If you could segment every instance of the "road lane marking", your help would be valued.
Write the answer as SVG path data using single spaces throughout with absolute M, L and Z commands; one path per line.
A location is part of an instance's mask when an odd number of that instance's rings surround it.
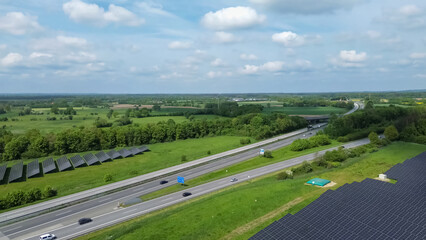
M 73 211 L 69 210 L 55 215 L 56 216 L 58 216 L 72 212 Z
M 112 197 L 110 197 L 108 198 L 103 199 L 97 201 L 99 202 L 104 202 L 112 199 Z
M 7 232 L 15 230 L 20 228 L 23 226 L 19 226 L 17 227 L 12 228 L 5 230 L 3 230 L 3 232 Z

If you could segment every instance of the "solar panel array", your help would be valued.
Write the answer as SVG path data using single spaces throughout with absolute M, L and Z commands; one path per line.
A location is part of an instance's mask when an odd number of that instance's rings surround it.
M 43 172 L 45 174 L 53 171 L 56 170 L 56 166 L 54 162 L 53 158 L 50 158 L 46 159 L 46 160 L 42 162 Z
M 0 166 L 0 182 L 3 180 L 6 172 L 7 166 L 7 164 L 3 164 L 5 165 Z
M 113 150 L 110 151 L 106 154 L 108 155 L 112 158 L 110 159 L 116 159 L 122 157 L 117 151 Z
M 426 231 L 426 152 L 393 167 L 386 173 L 389 178 L 398 180 L 396 184 L 389 183 L 371 179 L 344 185 L 334 191 L 329 189 L 317 199 L 294 215 L 288 214 L 259 232 L 249 239 L 255 240 L 260 239 L 376 239 L 425 239 Z
M 142 146 L 137 148 L 126 149 L 124 148 L 118 151 L 112 150 L 107 153 L 101 151 L 95 154 L 90 153 L 86 154 L 83 158 L 79 155 L 75 155 L 69 159 L 65 156 L 63 156 L 56 160 L 57 167 L 53 158 L 48 158 L 42 162 L 42 170 L 44 174 L 50 173 L 58 168 L 60 172 L 71 168 L 74 166 L 74 168 L 82 166 L 87 164 L 88 166 L 98 163 L 103 162 L 114 159 L 123 157 L 124 158 L 139 154 L 149 149 L 145 146 Z M 11 182 L 17 180 L 22 177 L 23 173 L 23 161 L 13 166 L 12 167 L 9 175 L 8 182 Z M 39 162 L 37 159 L 27 164 L 27 178 L 33 177 L 41 172 Z M 0 183 L 5 177 L 7 168 L 7 164 L 0 166 Z
M 35 160 L 27 164 L 27 178 L 29 178 L 36 175 L 40 173 L 40 168 L 38 159 Z
M 133 154 L 131 155 L 136 155 L 140 153 L 142 153 L 142 151 L 138 148 L 132 148 L 128 150 Z
M 72 168 L 72 166 L 70 162 L 66 156 L 63 156 L 55 161 L 57 161 L 59 171 L 64 171 L 64 170 Z
M 23 163 L 21 160 L 20 162 L 11 167 L 11 170 L 9 176 L 9 182 L 12 182 L 21 178 L 23 174 Z
M 94 155 L 91 153 L 89 153 L 83 156 L 83 157 L 89 166 L 94 164 L 99 163 L 99 159 Z
M 70 159 L 72 163 L 75 168 L 82 166 L 84 166 L 86 163 L 83 158 L 79 155 L 76 155 L 70 158 Z
M 94 155 L 99 159 L 99 160 L 101 163 L 106 161 L 111 160 L 111 157 L 104 152 L 102 151 L 99 152 Z
M 142 146 L 137 149 L 141 150 L 141 152 L 144 152 L 149 150 L 147 146 Z
M 131 156 L 132 154 L 129 150 L 125 149 L 122 149 L 117 152 L 124 158 Z

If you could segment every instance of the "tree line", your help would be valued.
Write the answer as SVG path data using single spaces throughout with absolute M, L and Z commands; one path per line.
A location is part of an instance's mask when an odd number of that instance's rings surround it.
M 204 120 L 196 120 L 179 123 L 176 123 L 171 119 L 153 124 L 130 124 L 126 126 L 120 126 L 108 128 L 84 127 L 66 129 L 56 134 L 54 133 L 43 135 L 36 129 L 30 130 L 22 135 L 15 135 L 4 129 L 0 129 L 0 156 L 3 161 L 25 158 L 34 158 L 46 156 L 52 154 L 63 154 L 121 147 L 165 142 L 169 142 L 182 139 L 197 138 L 208 136 L 230 135 L 249 136 L 258 139 L 263 139 L 307 126 L 306 120 L 300 117 L 288 116 L 284 114 L 277 113 L 275 114 L 249 114 L 227 119 Z

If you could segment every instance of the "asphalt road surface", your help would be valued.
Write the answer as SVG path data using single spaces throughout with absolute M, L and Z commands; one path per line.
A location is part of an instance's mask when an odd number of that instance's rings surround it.
M 80 207 L 75 211 L 67 208 L 56 211 L 51 214 L 45 215 L 7 226 L 0 230 L 11 239 L 38 239 L 38 236 L 44 233 L 54 233 L 60 239 L 71 239 L 105 227 L 110 226 L 153 211 L 217 190 L 235 184 L 285 168 L 293 166 L 309 160 L 313 160 L 317 155 L 316 153 L 306 155 L 238 174 L 181 191 L 164 196 L 125 208 L 119 209 L 114 208 L 117 202 L 110 202 L 109 196 L 105 199 L 96 199 L 98 207 L 87 208 L 86 202 L 69 208 L 75 208 Z M 136 196 L 157 190 L 165 186 L 156 182 L 149 188 L 140 186 L 140 191 L 136 191 L 132 194 Z M 345 144 L 346 149 L 368 143 L 368 139 L 361 140 Z M 89 217 L 93 219 L 93 222 L 83 225 L 78 225 L 77 220 L 83 217 Z M 194 171 L 186 177 L 191 178 L 205 173 Z M 183 192 L 191 192 L 193 195 L 186 197 L 181 196 Z M 235 178 L 240 179 L 236 182 L 230 182 L 230 178 Z M 176 180 L 165 185 L 175 184 Z M 323 154 L 326 150 L 319 152 L 319 154 Z M 85 210 L 79 208 L 86 208 Z M 48 216 L 49 218 L 43 219 Z

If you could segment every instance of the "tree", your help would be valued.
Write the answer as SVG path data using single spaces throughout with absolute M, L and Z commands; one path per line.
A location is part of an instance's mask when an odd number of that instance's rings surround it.
M 376 132 L 371 132 L 368 136 L 368 137 L 370 141 L 370 143 L 374 144 L 375 145 L 380 145 L 380 140 Z
M 112 116 L 114 111 L 111 109 L 110 109 L 106 116 L 107 116 L 107 117 L 109 120 Z
M 267 150 L 265 151 L 264 152 L 263 157 L 268 158 L 273 158 L 272 153 L 272 151 Z
M 161 107 L 159 104 L 154 104 L 152 108 L 154 111 L 160 111 Z
M 365 109 L 373 109 L 374 107 L 374 105 L 372 101 L 368 101 L 366 105 L 365 104 Z
M 54 114 L 59 114 L 59 107 L 55 105 L 51 107 L 51 112 Z
M 385 129 L 384 134 L 387 139 L 391 141 L 397 140 L 399 136 L 399 135 L 398 131 L 394 125 L 390 125 L 392 126 L 389 126 Z

